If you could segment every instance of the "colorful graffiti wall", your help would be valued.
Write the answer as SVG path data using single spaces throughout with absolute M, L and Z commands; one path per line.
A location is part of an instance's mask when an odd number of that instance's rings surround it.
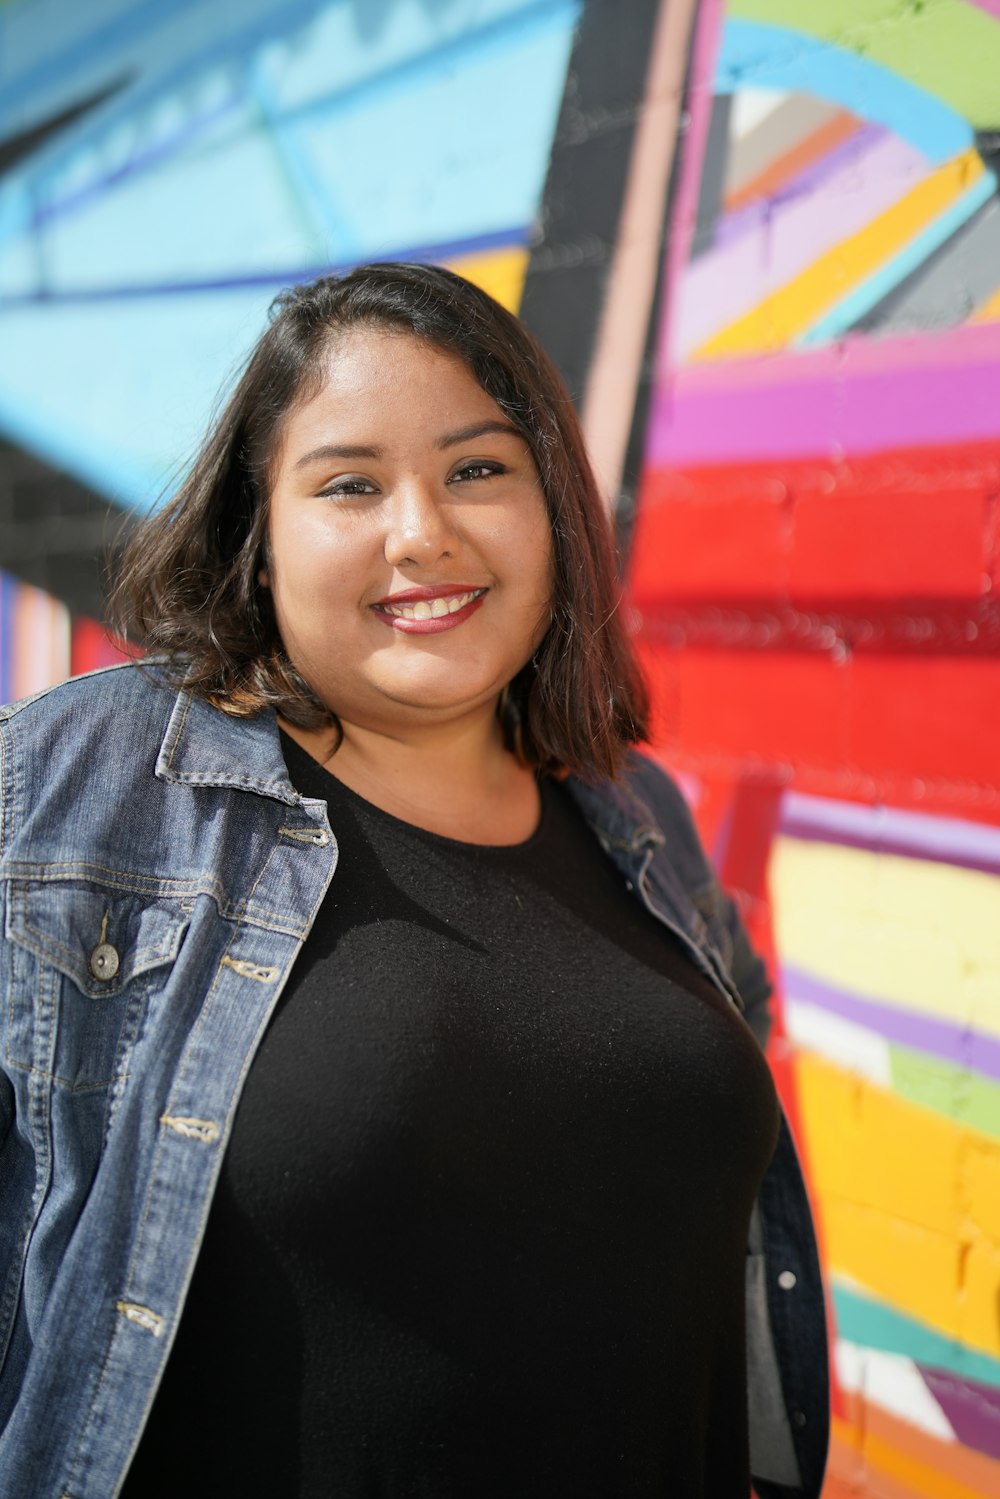
M 656 698 L 656 752 L 680 774 L 723 878 L 736 889 L 778 979 L 772 1063 L 803 1148 L 823 1237 L 835 1331 L 835 1444 L 827 1495 L 980 1497 L 1000 1493 L 1000 624 L 996 602 L 1000 492 L 1000 0 L 245 0 L 4 0 L 0 5 L 0 698 L 12 698 L 113 656 L 101 629 L 100 556 L 174 480 L 281 286 L 370 257 L 432 259 L 460 268 L 526 317 L 563 367 L 627 539 L 629 603 Z
M 4 567 L 0 692 L 8 698 L 102 655 L 94 632 L 72 621 L 100 609 L 94 558 L 115 536 L 116 522 L 156 501 L 194 449 L 216 395 L 262 327 L 271 297 L 290 283 L 367 258 L 434 259 L 470 274 L 510 306 L 519 301 L 580 4 L 577 0 L 248 0 L 240 5 L 184 0 L 103 0 L 80 8 L 69 0 L 7 0 L 0 13 L 0 565 Z M 70 612 L 48 609 L 24 582 L 53 594 Z
M 707 1 L 699 9 L 689 92 L 689 124 L 675 189 L 631 577 L 666 757 L 688 773 L 707 837 L 777 959 L 782 1027 L 773 1056 L 798 1122 L 822 1227 L 836 1329 L 836 1438 L 829 1494 L 986 1496 L 1000 1493 L 1000 626 L 996 603 L 1000 345 L 1000 5 L 953 0 Z

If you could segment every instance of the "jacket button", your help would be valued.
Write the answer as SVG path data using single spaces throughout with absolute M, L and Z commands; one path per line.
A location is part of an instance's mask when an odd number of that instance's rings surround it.
M 802 1410 L 797 1409 L 792 1412 L 792 1419 L 795 1425 L 800 1428 L 804 1428 L 807 1424 L 807 1418 L 805 1414 Z
M 792 1290 L 797 1284 L 797 1278 L 794 1272 L 790 1270 L 783 1270 L 777 1277 L 779 1287 L 783 1290 L 788 1291 Z
M 108 981 L 114 978 L 119 970 L 120 960 L 118 952 L 112 944 L 105 942 L 100 942 L 94 949 L 89 958 L 89 966 L 92 976 L 96 979 L 102 981 Z

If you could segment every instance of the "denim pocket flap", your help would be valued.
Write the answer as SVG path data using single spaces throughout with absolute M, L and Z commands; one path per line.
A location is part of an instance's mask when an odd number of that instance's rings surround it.
M 141 974 L 174 961 L 187 925 L 187 916 L 171 903 L 151 903 L 148 898 L 127 892 L 77 884 L 36 883 L 14 885 L 9 903 L 5 935 L 69 978 L 81 992 L 94 997 L 114 996 Z

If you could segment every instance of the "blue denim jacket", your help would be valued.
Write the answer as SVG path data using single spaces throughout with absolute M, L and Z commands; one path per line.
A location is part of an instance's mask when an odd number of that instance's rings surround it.
M 0 896 L 3 904 L 0 1111 L 0 1494 L 18 1499 L 109 1499 L 117 1493 L 156 1392 L 188 1286 L 242 1085 L 271 1012 L 334 874 L 338 854 L 325 803 L 300 796 L 289 782 L 273 714 L 238 720 L 196 699 L 166 690 L 132 666 L 81 678 L 0 712 Z M 762 1499 L 819 1495 L 827 1438 L 827 1374 L 822 1292 L 808 1208 L 788 1128 L 785 1124 L 761 1192 L 748 1255 L 748 1339 L 753 1469 Z M 571 787 L 594 831 L 637 895 L 683 942 L 697 963 L 755 1022 L 762 1021 L 768 985 L 736 915 L 710 873 L 681 794 L 652 764 L 636 755 L 622 782 Z

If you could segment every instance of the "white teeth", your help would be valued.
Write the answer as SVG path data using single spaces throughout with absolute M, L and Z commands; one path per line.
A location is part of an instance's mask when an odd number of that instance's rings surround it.
M 479 589 L 449 598 L 439 597 L 431 601 L 421 600 L 412 605 L 398 606 L 387 604 L 380 606 L 395 617 L 413 620 L 437 619 L 456 613 L 482 594 L 483 590 Z

